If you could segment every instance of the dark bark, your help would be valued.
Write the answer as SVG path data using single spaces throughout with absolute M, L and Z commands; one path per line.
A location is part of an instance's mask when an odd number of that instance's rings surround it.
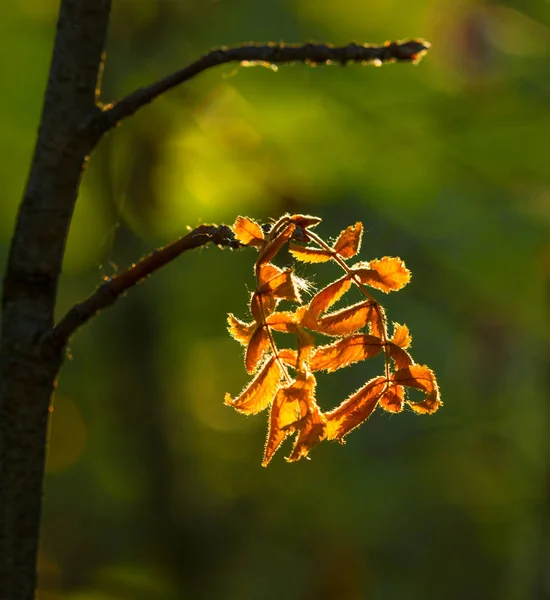
M 2 301 L 2 335 L 0 354 L 0 600 L 28 600 L 34 597 L 45 455 L 49 409 L 56 380 L 63 357 L 63 348 L 46 356 L 39 353 L 37 343 L 52 327 L 57 288 L 68 230 L 86 157 L 94 142 L 90 128 L 85 126 L 93 114 L 99 112 L 95 102 L 98 71 L 106 38 L 111 0 L 64 0 L 60 10 L 50 74 L 47 86 L 38 138 L 23 199 L 20 207 L 5 274 Z

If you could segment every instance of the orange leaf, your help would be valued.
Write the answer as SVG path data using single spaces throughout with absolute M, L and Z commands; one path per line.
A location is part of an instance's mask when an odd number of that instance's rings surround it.
M 404 388 L 401 386 L 392 386 L 387 389 L 380 398 L 379 403 L 380 407 L 387 411 L 387 412 L 396 413 L 402 412 L 404 404 L 405 396 Z
M 370 333 L 382 339 L 387 338 L 387 332 L 385 312 L 382 306 L 377 303 L 373 303 L 368 318 L 369 323 L 370 327 Z
M 259 271 L 259 292 L 263 294 L 269 294 L 277 298 L 285 299 L 297 302 L 301 302 L 299 291 L 301 280 L 293 275 L 291 269 L 280 269 L 270 263 L 261 264 Z
M 313 337 L 302 328 L 298 328 L 297 333 L 297 342 L 298 346 L 297 359 L 297 369 L 302 372 L 306 372 L 308 369 L 308 364 L 315 347 Z
M 307 246 L 302 246 L 295 243 L 289 243 L 289 251 L 296 259 L 306 263 L 321 263 L 330 261 L 334 253 L 322 249 L 306 247 Z
M 276 307 L 278 300 L 273 296 L 268 293 L 264 294 L 257 292 L 252 294 L 249 307 L 251 315 L 253 316 L 255 322 L 260 325 L 265 324 L 265 318 L 270 314 L 271 314 Z
M 375 409 L 382 394 L 387 385 L 385 377 L 376 377 L 354 393 L 345 400 L 336 408 L 324 414 L 327 420 L 327 429 L 326 433 L 329 440 L 338 439 L 340 442 L 344 436 L 367 419 Z
M 404 369 L 415 363 L 409 353 L 392 342 L 388 343 L 388 352 L 390 356 L 395 362 L 395 368 L 399 370 Z
M 401 289 L 410 281 L 411 274 L 401 259 L 396 257 L 383 257 L 382 259 L 369 261 L 367 268 L 366 263 L 358 263 L 352 267 L 353 272 L 358 275 L 362 283 L 387 293 Z
M 256 262 L 256 274 L 258 274 L 258 270 L 261 265 L 272 260 L 272 259 L 286 242 L 290 239 L 295 229 L 295 225 L 293 223 L 289 223 L 277 233 L 274 238 L 266 242 L 261 250 L 258 258 Z
M 407 401 L 412 410 L 420 414 L 431 414 L 437 411 L 442 404 L 440 397 L 439 390 L 433 371 L 426 366 L 414 364 L 394 372 L 391 377 L 393 381 L 397 384 L 422 390 L 426 393 L 426 399 L 421 402 L 417 402 Z
M 333 247 L 335 252 L 345 259 L 350 258 L 356 255 L 360 248 L 362 235 L 362 222 L 358 222 L 354 225 L 350 226 L 341 232 L 336 242 Z
M 271 314 L 266 318 L 266 322 L 273 330 L 284 332 L 296 332 L 298 318 L 296 312 L 284 311 L 279 311 Z
M 237 410 L 247 415 L 255 414 L 265 409 L 272 401 L 280 386 L 282 375 L 281 369 L 274 357 L 270 357 L 258 372 L 254 378 L 235 400 L 228 394 L 225 395 L 225 404 L 231 406 Z
M 244 245 L 253 246 L 261 246 L 264 242 L 264 234 L 260 226 L 253 220 L 247 217 L 238 216 L 232 228 L 236 238 L 240 242 Z
M 371 301 L 364 301 L 335 312 L 330 313 L 321 318 L 315 324 L 307 323 L 308 328 L 315 330 L 326 335 L 339 336 L 350 334 L 367 325 L 372 308 Z
M 308 306 L 304 318 L 314 322 L 318 319 L 318 317 L 340 299 L 351 287 L 351 282 L 348 277 L 344 277 L 327 286 L 313 297 Z
M 294 427 L 308 412 L 311 401 L 314 401 L 315 379 L 311 374 L 307 377 L 297 379 L 287 386 L 282 387 L 278 392 L 273 403 L 270 413 L 269 426 L 264 455 L 263 466 L 268 464 L 284 439 L 295 431 Z
M 256 327 L 256 323 L 246 323 L 240 320 L 230 313 L 227 318 L 229 326 L 228 331 L 233 338 L 241 344 L 246 346 L 249 342 Z
M 302 421 L 293 449 L 290 455 L 286 460 L 291 463 L 300 459 L 300 458 L 307 457 L 311 448 L 326 438 L 326 434 L 327 424 L 325 416 L 321 413 L 314 399 L 308 413 Z
M 394 332 L 392 337 L 391 342 L 403 349 L 407 349 L 410 345 L 412 341 L 412 337 L 407 326 L 394 323 Z
M 382 350 L 382 340 L 374 336 L 363 334 L 356 334 L 351 336 L 344 338 L 332 344 L 318 347 L 313 354 L 310 363 L 310 367 L 311 371 L 324 370 L 331 372 L 367 358 L 377 355 Z
M 278 351 L 278 355 L 280 360 L 285 364 L 295 369 L 297 368 L 297 351 L 293 349 L 283 348 Z
M 253 373 L 269 347 L 270 341 L 266 330 L 262 327 L 258 327 L 252 336 L 246 350 L 245 361 L 246 369 L 248 373 Z
M 300 227 L 305 228 L 310 228 L 314 227 L 319 224 L 322 220 L 321 218 L 310 215 L 296 214 L 291 216 L 291 221 Z

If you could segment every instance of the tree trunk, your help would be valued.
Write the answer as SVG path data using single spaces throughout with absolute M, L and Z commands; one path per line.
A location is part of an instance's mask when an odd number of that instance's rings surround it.
M 63 0 L 60 11 L 51 67 L 38 136 L 27 185 L 19 211 L 4 280 L 0 353 L 0 600 L 29 600 L 34 597 L 45 452 L 50 405 L 57 376 L 63 360 L 64 349 L 46 350 L 40 341 L 53 325 L 55 301 L 67 235 L 87 155 L 97 141 L 91 126 L 93 115 L 100 111 L 96 103 L 96 86 L 106 37 L 110 11 L 110 0 Z

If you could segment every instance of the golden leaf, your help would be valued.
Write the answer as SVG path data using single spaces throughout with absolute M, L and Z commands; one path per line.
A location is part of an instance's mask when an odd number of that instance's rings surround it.
M 324 288 L 313 297 L 308 306 L 303 318 L 315 323 L 319 316 L 327 310 L 341 298 L 351 287 L 351 282 L 348 277 L 343 277 Z
M 292 223 L 290 223 L 282 228 L 273 239 L 266 242 L 261 250 L 258 258 L 256 262 L 256 273 L 258 276 L 258 271 L 261 265 L 270 261 L 271 261 L 284 244 L 291 238 L 296 226 Z
M 332 440 L 336 439 L 342 441 L 343 437 L 366 420 L 372 413 L 376 407 L 381 396 L 387 386 L 387 382 L 385 378 L 380 376 L 371 380 L 361 388 L 352 394 L 337 407 L 331 411 L 325 413 L 327 424 L 327 429 L 326 431 L 327 439 Z
M 365 263 L 358 263 L 352 267 L 352 271 L 360 278 L 361 282 L 369 286 L 387 293 L 401 289 L 410 281 L 411 274 L 401 259 L 396 257 L 384 257 L 381 259 L 373 260 L 368 263 L 368 268 L 365 267 Z
M 270 357 L 261 368 L 253 379 L 235 400 L 228 394 L 225 395 L 225 404 L 231 406 L 240 412 L 247 415 L 255 414 L 265 409 L 272 401 L 280 386 L 281 380 L 283 376 L 279 364 L 274 357 Z
M 405 399 L 404 387 L 395 385 L 388 388 L 381 396 L 379 402 L 380 407 L 387 411 L 387 412 L 396 413 L 402 412 Z
M 264 242 L 264 234 L 260 226 L 253 220 L 247 217 L 238 216 L 232 228 L 236 238 L 240 242 L 244 245 L 251 246 L 261 246 Z
M 269 347 L 270 343 L 268 333 L 264 327 L 258 327 L 252 336 L 246 350 L 245 361 L 245 366 L 248 373 L 253 373 Z
M 412 410 L 420 414 L 431 414 L 437 411 L 442 404 L 436 379 L 433 371 L 426 366 L 414 364 L 394 372 L 391 377 L 393 381 L 399 385 L 415 388 L 426 392 L 426 399 L 421 402 L 417 402 L 407 401 Z
M 382 350 L 382 340 L 374 336 L 363 334 L 355 334 L 337 341 L 332 344 L 318 347 L 313 354 L 310 363 L 310 368 L 312 371 L 325 370 L 329 373 L 354 363 L 376 355 Z
M 264 455 L 263 466 L 268 464 L 284 439 L 295 431 L 294 425 L 307 415 L 311 401 L 314 401 L 315 383 L 315 378 L 311 375 L 298 378 L 289 385 L 283 386 L 278 392 L 273 403 L 270 413 L 269 426 Z
M 301 302 L 299 291 L 299 279 L 294 277 L 291 269 L 281 269 L 269 263 L 261 265 L 260 269 L 259 286 L 259 293 L 271 295 L 276 298 L 285 299 L 296 302 Z
M 407 326 L 394 323 L 394 332 L 392 337 L 391 342 L 403 349 L 407 349 L 410 345 L 412 341 L 412 337 Z
M 227 318 L 229 326 L 228 330 L 231 336 L 237 341 L 243 345 L 247 345 L 257 326 L 254 322 L 250 323 L 246 323 L 240 320 L 230 313 Z
M 309 407 L 309 412 L 302 420 L 291 455 L 285 459 L 289 462 L 293 462 L 305 457 L 307 457 L 311 448 L 326 438 L 327 421 L 324 415 L 322 414 L 314 400 L 312 400 Z
M 343 258 L 350 258 L 356 255 L 360 248 L 362 235 L 362 222 L 358 222 L 354 225 L 350 226 L 341 232 L 333 247 L 334 251 Z
M 277 311 L 266 317 L 266 322 L 269 327 L 277 331 L 286 332 L 296 332 L 298 319 L 296 312 L 286 311 Z
M 306 263 L 320 263 L 327 262 L 332 259 L 333 254 L 332 252 L 322 249 L 304 246 L 294 243 L 289 243 L 289 251 L 296 259 Z
M 348 335 L 366 326 L 369 320 L 372 308 L 371 301 L 364 301 L 334 312 L 327 314 L 314 323 L 306 322 L 306 326 L 311 329 L 327 335 L 336 336 Z

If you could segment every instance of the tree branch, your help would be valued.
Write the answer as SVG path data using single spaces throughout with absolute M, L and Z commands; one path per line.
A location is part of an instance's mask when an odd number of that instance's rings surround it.
M 76 330 L 87 322 L 101 310 L 111 305 L 124 293 L 162 267 L 176 258 L 184 252 L 207 244 L 211 242 L 217 245 L 236 249 L 241 247 L 230 228 L 224 225 L 220 226 L 212 225 L 201 225 L 185 236 L 153 252 L 123 272 L 111 278 L 107 278 L 88 298 L 72 307 L 53 329 L 48 332 L 42 339 L 41 345 L 43 352 L 59 352 L 67 343 Z
M 418 62 L 430 47 L 429 42 L 419 39 L 413 39 L 397 42 L 387 42 L 382 46 L 350 44 L 342 47 L 335 47 L 324 44 L 287 45 L 279 44 L 257 45 L 253 44 L 232 48 L 222 48 L 214 50 L 188 66 L 169 75 L 164 78 L 149 85 L 138 89 L 116 103 L 105 106 L 97 124 L 100 135 L 115 127 L 121 120 L 130 116 L 165 92 L 194 77 L 209 68 L 231 62 L 240 62 L 246 66 L 257 65 L 269 66 L 279 64 L 301 62 L 313 65 L 338 63 L 344 66 L 349 62 L 378 65 L 393 62 Z

